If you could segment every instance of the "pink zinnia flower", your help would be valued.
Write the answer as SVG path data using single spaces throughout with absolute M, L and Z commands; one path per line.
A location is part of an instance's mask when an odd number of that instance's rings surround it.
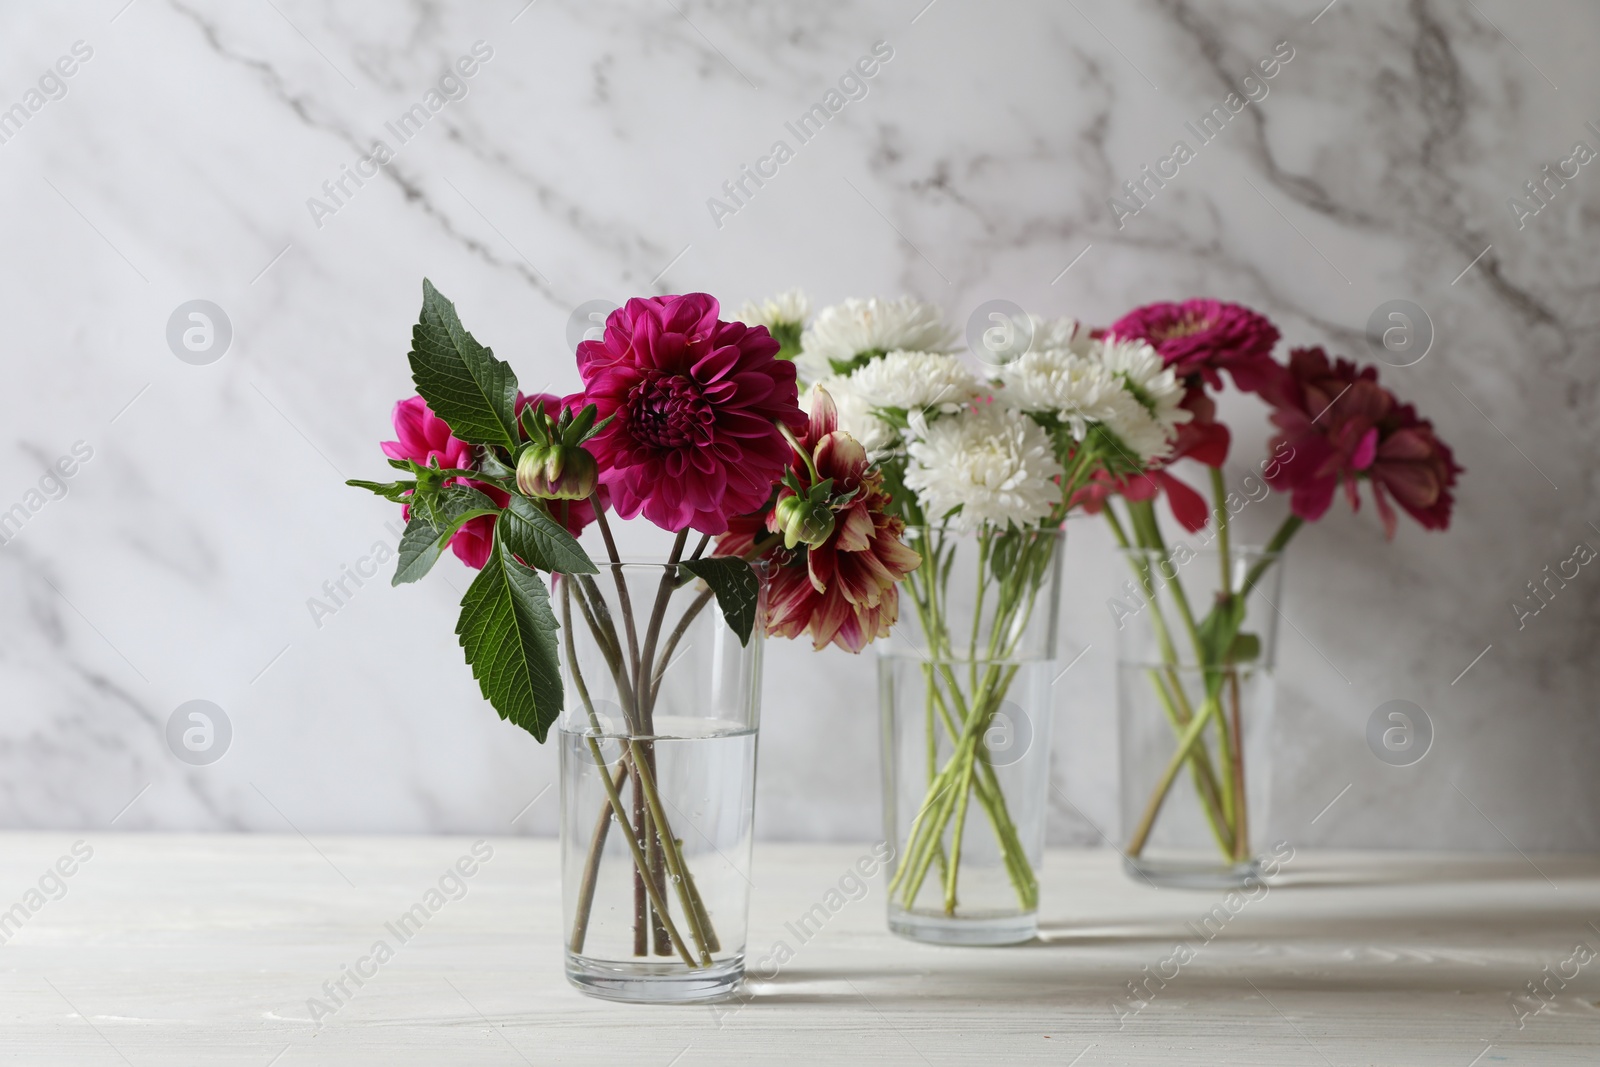
M 396 403 L 392 420 L 398 440 L 379 444 L 385 455 L 393 459 L 414 461 L 425 467 L 433 460 L 439 468 L 473 469 L 475 465 L 474 447 L 452 435 L 447 424 L 432 411 L 421 396 L 412 396 Z M 492 544 L 494 517 L 481 516 L 467 522 L 452 538 L 451 549 L 465 565 L 480 570 L 487 560 Z M 460 477 L 451 479 L 449 484 L 468 484 L 482 491 L 503 508 L 508 501 L 507 494 L 486 483 Z M 403 517 L 409 522 L 411 508 L 403 505 Z
M 1293 451 L 1267 479 L 1274 489 L 1291 492 L 1291 512 L 1308 521 L 1320 519 L 1332 502 L 1336 490 L 1342 483 L 1353 510 L 1359 508 L 1358 481 L 1369 479 L 1387 537 L 1392 538 L 1398 521 L 1389 496 L 1426 529 L 1447 529 L 1453 505 L 1452 488 L 1463 469 L 1455 464 L 1451 450 L 1434 435 L 1432 424 L 1377 383 L 1377 368 L 1360 368 L 1342 358 L 1331 364 L 1322 348 L 1293 349 L 1287 373 L 1273 401 L 1279 405 L 1271 419 L 1281 432 L 1272 442 L 1275 452 L 1285 445 Z
M 576 353 L 585 388 L 583 400 L 597 405 L 599 419 L 616 416 L 607 429 L 588 441 L 618 516 L 629 519 L 641 513 L 657 525 L 673 531 L 689 528 L 716 535 L 728 529 L 730 517 L 763 507 L 788 462 L 789 448 L 776 424 L 782 422 L 798 433 L 806 424 L 799 407 L 794 364 L 775 359 L 779 346 L 764 327 L 719 321 L 719 303 L 706 293 L 630 300 L 608 318 L 603 340 L 581 342 Z
M 1267 318 L 1242 306 L 1206 299 L 1193 299 L 1178 303 L 1154 303 L 1131 311 L 1106 331 L 1110 335 L 1127 339 L 1143 339 L 1152 345 L 1180 378 L 1201 377 L 1212 389 L 1222 389 L 1221 370 L 1228 370 L 1239 389 L 1259 393 L 1270 390 L 1283 371 L 1270 355 L 1281 334 Z
M 1143 502 L 1165 493 L 1174 516 L 1186 531 L 1194 533 L 1205 527 L 1210 518 L 1210 508 L 1201 494 L 1163 469 L 1158 468 L 1142 473 L 1118 477 L 1102 469 L 1093 472 L 1090 482 L 1074 493 L 1070 506 L 1080 507 L 1088 514 L 1098 514 L 1111 496 L 1119 495 L 1130 501 Z

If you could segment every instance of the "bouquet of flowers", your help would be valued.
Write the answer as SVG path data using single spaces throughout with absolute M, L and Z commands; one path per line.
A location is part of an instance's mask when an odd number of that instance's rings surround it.
M 382 445 L 399 481 L 349 483 L 403 505 L 406 522 L 393 584 L 418 581 L 448 548 L 477 573 L 463 599 L 456 633 L 484 696 L 500 715 L 542 740 L 564 709 L 563 662 L 579 703 L 567 713 L 605 791 L 573 913 L 571 952 L 582 952 L 608 828 L 620 824 L 633 865 L 635 954 L 676 954 L 688 969 L 709 967 L 722 942 L 672 822 L 684 819 L 659 786 L 654 714 L 681 639 L 712 599 L 742 645 L 758 627 L 857 648 L 886 630 L 896 615 L 895 583 L 919 562 L 898 540 L 901 527 L 883 512 L 882 477 L 822 399 L 807 417 L 798 404 L 796 372 L 766 328 L 720 320 L 718 302 L 705 293 L 631 300 L 609 316 L 602 339 L 581 342 L 575 358 L 585 388 L 568 397 L 521 395 L 511 369 L 465 331 L 451 302 L 425 280 L 422 312 L 413 334 L 410 362 L 418 395 L 397 403 L 393 419 L 398 440 Z M 625 520 L 640 516 L 675 536 L 647 614 L 635 612 L 607 512 Z M 620 705 L 621 729 L 597 709 L 574 648 L 574 617 L 581 618 Z M 576 538 L 591 522 L 600 530 L 608 561 L 598 567 Z M 781 555 L 785 570 L 765 595 L 752 562 Z M 674 595 L 691 584 L 700 587 L 669 627 Z M 545 575 L 559 594 L 559 621 Z
M 1134 568 L 1138 609 L 1118 602 L 1114 614 L 1148 613 L 1161 663 L 1145 672 L 1175 735 L 1174 748 L 1129 836 L 1125 854 L 1137 861 L 1181 767 L 1189 766 L 1201 806 L 1224 859 L 1241 864 L 1251 859 L 1245 787 L 1239 680 L 1262 654 L 1260 638 L 1244 629 L 1246 602 L 1302 525 L 1322 518 L 1341 486 L 1352 509 L 1359 509 L 1361 483 L 1368 483 L 1387 538 L 1395 535 L 1399 507 L 1428 531 L 1449 526 L 1459 465 L 1430 422 L 1378 384 L 1377 369 L 1330 357 L 1320 347 L 1291 349 L 1286 366 L 1272 357 L 1280 332 L 1263 315 L 1210 299 L 1139 307 L 1104 331 L 1116 344 L 1149 344 L 1180 383 L 1182 409 L 1190 414 L 1165 454 L 1131 471 L 1100 470 L 1075 500 L 1089 512 L 1102 512 Z M 1238 389 L 1270 404 L 1276 433 L 1260 469 L 1271 489 L 1289 494 L 1289 512 L 1265 547 L 1246 561 L 1230 534 L 1229 519 L 1244 505 L 1239 494 L 1228 489 L 1222 470 L 1232 441 L 1228 427 L 1216 419 L 1213 394 L 1224 387 L 1223 371 Z M 1168 545 L 1153 505 L 1163 493 L 1180 527 L 1215 548 L 1220 565 L 1213 603 L 1195 605 L 1185 591 L 1182 569 L 1196 554 L 1185 544 Z M 1185 457 L 1207 468 L 1212 502 L 1170 473 L 1171 464 Z M 1199 672 L 1199 693 L 1185 692 L 1185 672 Z
M 868 495 L 883 524 L 907 527 L 924 564 L 905 578 L 920 632 L 927 756 L 925 789 L 891 880 L 892 905 L 913 912 L 935 866 L 938 903 L 919 906 L 956 916 L 967 818 L 972 799 L 990 824 L 1020 913 L 1034 912 L 1039 891 L 1029 848 L 986 744 L 1019 671 L 1018 658 L 1036 610 L 1054 617 L 1056 604 L 1039 601 L 1057 571 L 1059 532 L 1069 510 L 1099 478 L 1128 478 L 1159 464 L 1194 413 L 1183 405 L 1186 389 L 1176 373 L 1144 339 L 1101 337 L 1070 319 L 1021 318 L 1001 324 L 1007 334 L 992 365 L 981 375 L 953 353 L 956 337 L 934 306 L 911 300 L 851 300 L 823 310 L 808 324 L 806 301 L 793 294 L 745 309 L 746 321 L 761 321 L 774 335 L 797 339 L 799 367 L 831 401 L 825 413 L 860 444 L 859 465 L 876 464 L 879 480 Z M 975 541 L 977 559 L 970 590 L 953 590 L 957 546 Z
M 1320 348 L 1294 349 L 1286 367 L 1272 359 L 1279 332 L 1267 319 L 1245 308 L 1206 299 L 1141 307 L 1106 329 L 1090 329 L 1073 320 L 1012 315 L 976 370 L 953 353 L 957 337 L 934 306 L 913 300 L 848 300 L 811 317 L 804 297 L 794 292 L 744 309 L 744 321 L 766 325 L 828 402 L 824 417 L 851 435 L 881 476 L 871 495 L 880 522 L 903 525 L 924 560 L 904 581 L 925 646 L 919 651 L 926 695 L 926 785 L 891 883 L 892 905 L 912 912 L 933 869 L 943 915 L 956 916 L 965 824 L 974 798 L 990 824 L 1020 911 L 1037 906 L 1037 879 L 987 744 L 1015 678 L 1029 625 L 1051 580 L 1058 531 L 1070 510 L 1103 513 L 1130 558 L 1156 628 L 1166 668 L 1148 671 L 1168 713 L 1177 747 L 1131 836 L 1128 853 L 1137 857 L 1179 768 L 1190 764 L 1221 850 L 1232 859 L 1248 855 L 1237 672 L 1260 650 L 1255 636 L 1243 630 L 1246 599 L 1303 523 L 1322 517 L 1341 484 L 1354 508 L 1360 481 L 1369 482 L 1387 534 L 1394 535 L 1397 505 L 1430 530 L 1447 527 L 1458 466 L 1429 423 L 1377 384 L 1376 370 L 1329 358 Z M 1238 506 L 1221 473 L 1232 439 L 1212 400 L 1226 373 L 1237 387 L 1271 403 L 1278 434 L 1262 469 L 1270 488 L 1290 494 L 1291 513 L 1248 570 L 1236 575 L 1228 519 Z M 1210 529 L 1223 557 L 1221 593 L 1197 612 L 1187 598 L 1153 506 L 1162 493 L 1186 532 Z M 975 588 L 957 598 L 951 586 L 957 544 L 965 537 L 976 540 Z M 1209 469 L 1212 504 L 1170 471 L 1186 457 Z M 1204 676 L 1203 699 L 1189 701 L 1177 668 L 1195 664 Z M 1161 600 L 1175 606 L 1177 621 L 1168 624 Z

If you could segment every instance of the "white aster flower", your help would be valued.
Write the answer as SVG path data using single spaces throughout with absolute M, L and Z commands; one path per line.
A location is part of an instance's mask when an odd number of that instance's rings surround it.
M 802 353 L 797 361 L 808 380 L 818 380 L 844 371 L 858 355 L 869 352 L 875 354 L 898 350 L 933 352 L 947 351 L 954 345 L 957 333 L 943 321 L 937 306 L 910 298 L 895 300 L 853 298 L 821 310 L 804 334 L 801 343 Z
M 930 519 L 942 519 L 954 509 L 961 509 L 953 521 L 964 532 L 984 525 L 1030 527 L 1049 516 L 1062 499 L 1055 479 L 1063 473 L 1047 433 L 1028 416 L 996 402 L 979 404 L 957 416 L 928 421 L 920 411 L 910 414 L 909 462 L 904 481 Z
M 776 328 L 783 323 L 802 328 L 810 312 L 810 300 L 801 289 L 794 289 L 760 301 L 746 301 L 734 319 L 749 326 L 765 326 L 776 336 Z

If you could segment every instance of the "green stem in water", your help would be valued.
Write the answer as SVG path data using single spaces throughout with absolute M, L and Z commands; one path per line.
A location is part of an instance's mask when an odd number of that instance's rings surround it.
M 1159 811 L 1183 762 L 1188 758 L 1189 749 L 1197 742 L 1207 722 L 1218 709 L 1216 701 L 1208 700 L 1201 710 L 1190 722 L 1183 734 L 1149 801 L 1141 819 L 1130 841 L 1128 852 L 1130 856 L 1137 856 L 1141 853 Z

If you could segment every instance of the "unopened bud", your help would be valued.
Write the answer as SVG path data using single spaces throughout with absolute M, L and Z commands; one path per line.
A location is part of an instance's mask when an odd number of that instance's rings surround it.
M 784 495 L 776 504 L 774 516 L 779 532 L 783 533 L 785 548 L 792 550 L 798 544 L 803 543 L 809 546 L 816 546 L 825 543 L 835 530 L 835 520 L 833 512 L 826 501 L 813 501 L 801 495 Z
M 595 490 L 597 483 L 597 465 L 592 455 L 582 446 L 558 444 L 548 445 L 531 445 L 524 450 L 517 463 L 516 478 L 518 488 L 527 496 L 544 499 L 571 500 L 587 499 Z

